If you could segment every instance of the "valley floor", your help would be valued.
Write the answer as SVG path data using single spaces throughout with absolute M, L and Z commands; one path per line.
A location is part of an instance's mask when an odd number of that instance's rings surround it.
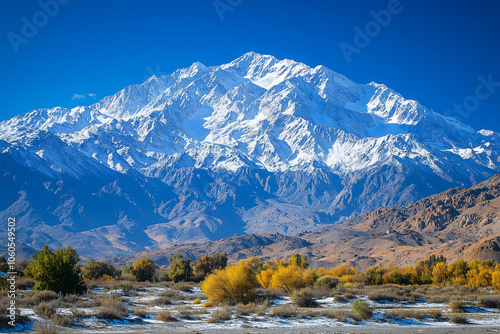
M 500 301 L 500 296 L 491 290 L 468 290 L 464 287 L 386 286 L 365 287 L 343 291 L 345 299 L 330 295 L 318 296 L 318 307 L 302 308 L 293 306 L 291 298 L 284 296 L 275 297 L 270 303 L 259 304 L 210 307 L 199 287 L 172 283 L 119 288 L 120 284 L 110 284 L 102 286 L 93 286 L 88 293 L 82 296 L 62 297 L 57 295 L 50 301 L 50 294 L 46 292 L 25 291 L 19 300 L 21 315 L 30 318 L 23 329 L 17 327 L 17 331 L 40 333 L 203 333 L 211 334 L 228 333 L 408 333 L 477 333 L 500 332 L 500 308 L 484 304 L 485 298 L 491 301 Z M 358 318 L 352 311 L 350 300 L 357 297 L 373 307 L 373 315 L 365 319 Z M 66 321 L 63 325 L 54 327 L 55 320 L 42 314 L 48 314 L 51 308 L 60 316 L 65 317 Z M 450 308 L 450 301 L 458 298 L 465 301 L 463 312 L 453 312 Z M 48 325 L 48 332 L 36 327 L 36 322 Z M 398 295 L 409 300 L 394 300 Z M 382 299 L 384 292 L 392 301 Z M 43 299 L 47 300 L 36 305 L 32 303 Z M 7 328 L 0 332 L 10 332 Z

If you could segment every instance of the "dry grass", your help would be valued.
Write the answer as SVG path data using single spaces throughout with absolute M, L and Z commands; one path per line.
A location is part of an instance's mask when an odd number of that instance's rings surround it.
M 149 304 L 151 306 L 160 306 L 171 305 L 172 303 L 172 301 L 167 297 L 160 297 L 150 301 Z
M 160 312 L 159 312 L 156 318 L 158 320 L 165 322 L 172 322 L 177 321 L 177 318 L 170 313 L 172 312 L 166 311 L 162 311 Z
M 226 321 L 231 319 L 232 315 L 232 313 L 229 309 L 225 308 L 223 309 L 215 310 L 211 315 L 207 322 L 212 323 L 218 323 Z
M 61 333 L 61 331 L 58 327 L 51 323 L 47 321 L 41 322 L 37 321 L 35 325 L 35 329 L 34 333 L 37 334 L 57 334 Z
M 460 313 L 465 312 L 465 308 L 462 302 L 458 301 L 452 301 L 450 304 L 450 308 L 451 312 L 458 313 Z
M 57 309 L 57 307 L 52 303 L 42 302 L 34 308 L 34 310 L 41 318 L 46 319 L 50 318 L 51 317 L 56 313 Z
M 437 321 L 442 319 L 442 312 L 438 310 L 433 309 L 429 310 L 423 310 L 401 309 L 395 309 L 385 313 L 386 318 L 393 319 L 405 319 L 410 318 L 420 320 L 429 319 L 433 319 Z
M 185 295 L 184 297 L 178 290 L 165 290 L 158 294 L 160 295 L 158 296 L 170 298 L 169 299 L 174 301 L 181 300 L 185 299 Z
M 71 319 L 66 315 L 62 315 L 56 314 L 52 317 L 52 321 L 53 325 L 57 326 L 64 327 L 68 326 L 71 321 Z
M 19 290 L 24 290 L 33 288 L 35 284 L 35 280 L 31 279 L 32 278 L 17 276 L 16 279 L 16 288 Z
M 334 295 L 333 300 L 336 302 L 346 302 L 347 300 L 344 296 L 340 295 Z
M 296 317 L 297 315 L 297 309 L 293 307 L 282 305 L 282 306 L 271 308 L 271 316 L 275 316 L 283 318 L 287 318 Z
M 250 303 L 245 305 L 241 304 L 236 305 L 236 314 L 238 317 L 241 316 L 245 316 L 249 315 L 254 314 L 260 315 L 265 314 L 265 310 L 267 309 L 267 304 L 264 309 L 263 311 L 263 305 L 257 305 L 253 303 Z
M 146 318 L 147 316 L 147 312 L 145 310 L 141 309 L 136 309 L 133 311 L 133 315 L 136 316 L 140 317 L 141 318 Z
M 466 317 L 459 315 L 453 315 L 450 320 L 452 323 L 459 324 L 468 324 L 469 322 Z
M 195 320 L 198 318 L 195 316 L 195 312 L 192 309 L 188 307 L 184 307 L 184 308 L 179 309 L 179 312 L 178 317 L 183 319 L 190 320 Z
M 98 318 L 109 319 L 120 319 L 127 316 L 128 311 L 125 305 L 122 301 L 120 297 L 115 295 L 108 295 L 99 299 L 100 305 L 101 305 L 98 312 Z
M 192 292 L 194 286 L 183 283 L 181 284 L 177 284 L 172 287 L 173 289 L 188 293 Z
M 489 296 L 485 297 L 483 296 L 478 299 L 478 304 L 483 307 L 490 308 L 500 308 L 500 296 L 496 295 L 497 296 Z
M 306 288 L 308 289 L 302 289 L 299 291 L 294 292 L 292 296 L 292 300 L 294 304 L 295 305 L 299 307 L 316 307 L 318 306 L 318 302 L 316 301 L 310 288 Z

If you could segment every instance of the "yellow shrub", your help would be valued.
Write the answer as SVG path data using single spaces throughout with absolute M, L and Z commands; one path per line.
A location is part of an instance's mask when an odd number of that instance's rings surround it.
M 258 285 L 255 275 L 251 268 L 240 263 L 226 268 L 222 270 L 215 270 L 213 274 L 209 275 L 204 281 L 201 288 L 208 300 L 216 303 L 220 303 L 224 301 L 233 301 L 237 303 L 248 303 L 253 297 L 253 291 Z
M 498 269 L 496 269 L 492 274 L 492 286 L 495 290 L 500 291 L 500 270 Z
M 112 280 L 113 278 L 112 276 L 105 274 L 101 277 L 102 282 L 103 281 Z
M 432 280 L 434 284 L 439 285 L 443 285 L 447 284 L 449 275 L 448 272 L 448 267 L 446 263 L 444 262 L 438 262 L 434 267 L 432 271 L 433 280 L 432 278 Z
M 262 271 L 257 275 L 257 279 L 260 284 L 263 288 L 271 288 L 272 286 L 272 279 L 275 272 L 273 269 L 266 269 Z
M 289 293 L 291 293 L 296 290 L 299 290 L 314 283 L 314 278 L 311 272 L 295 266 L 290 266 L 286 267 L 281 267 L 272 275 L 271 288 L 280 288 L 284 290 Z

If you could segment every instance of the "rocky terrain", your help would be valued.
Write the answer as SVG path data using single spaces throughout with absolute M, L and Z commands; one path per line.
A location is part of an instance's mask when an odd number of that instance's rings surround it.
M 278 234 L 240 235 L 218 241 L 176 246 L 157 251 L 137 254 L 128 257 L 111 259 L 113 264 L 123 264 L 143 256 L 152 257 L 158 263 L 163 265 L 168 264 L 168 257 L 178 252 L 195 259 L 205 254 L 214 254 L 218 252 L 228 252 L 230 261 L 235 261 L 253 256 L 258 256 L 264 259 L 277 259 L 286 258 L 297 253 L 308 256 L 312 263 L 319 266 L 333 266 L 343 263 L 354 265 L 361 270 L 375 264 L 384 266 L 390 264 L 398 266 L 415 265 L 418 260 L 425 258 L 432 254 L 443 254 L 450 262 L 462 258 L 468 261 L 479 258 L 500 261 L 500 173 L 488 180 L 470 188 L 454 188 L 439 194 L 427 197 L 411 205 L 388 208 L 381 208 L 369 213 L 353 218 L 326 230 L 302 233 L 293 237 L 288 237 Z
M 207 242 L 242 234 L 277 233 L 289 236 L 305 231 L 317 230 L 378 208 L 410 204 L 424 197 L 455 187 L 470 187 L 500 172 L 499 134 L 486 130 L 476 130 L 406 98 L 381 83 L 358 84 L 324 66 L 310 67 L 296 61 L 250 52 L 229 63 L 210 67 L 197 63 L 166 76 L 152 77 L 142 84 L 130 86 L 92 105 L 73 108 L 38 109 L 0 122 L 0 180 L 2 187 L 0 202 L 0 221 L 15 215 L 20 233 L 16 242 L 30 248 L 72 246 L 84 257 L 105 258 L 155 250 L 190 242 Z M 417 216 L 407 227 L 410 232 L 420 224 Z M 431 229 L 445 223 L 437 220 L 424 228 Z M 435 212 L 443 219 L 454 212 Z

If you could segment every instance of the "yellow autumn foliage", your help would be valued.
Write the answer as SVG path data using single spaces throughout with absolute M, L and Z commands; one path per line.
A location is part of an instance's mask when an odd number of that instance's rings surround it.
M 208 300 L 216 303 L 220 303 L 226 301 L 232 301 L 236 303 L 241 303 L 245 304 L 252 300 L 254 296 L 253 290 L 258 286 L 258 283 L 255 274 L 252 270 L 252 268 L 247 265 L 240 263 L 235 265 L 227 267 L 222 270 L 216 270 L 205 279 L 201 288 Z

